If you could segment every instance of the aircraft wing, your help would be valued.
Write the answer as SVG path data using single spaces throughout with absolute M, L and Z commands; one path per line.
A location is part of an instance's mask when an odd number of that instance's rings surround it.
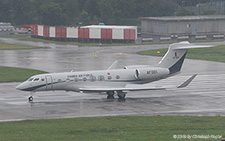
M 96 88 L 97 87 L 89 88 L 80 88 L 80 91 L 89 92 L 100 92 L 115 91 L 134 91 L 149 90 L 161 90 L 166 88 L 156 87 L 145 87 L 137 85 L 134 87 L 135 86 L 131 87 L 129 87 L 125 86 L 127 87 L 118 88 L 114 87 L 116 88 L 110 87 Z
M 117 63 L 118 65 L 118 60 L 114 61 L 113 64 L 106 70 L 116 69 Z
M 191 81 L 195 78 L 197 74 L 196 74 L 192 76 L 187 80 L 178 86 L 172 86 L 156 87 L 150 87 L 145 85 L 129 84 L 128 84 L 124 87 L 92 87 L 80 88 L 80 91 L 87 92 L 100 92 L 117 91 L 134 91 L 151 90 L 164 90 L 170 88 L 183 88 L 189 85 Z

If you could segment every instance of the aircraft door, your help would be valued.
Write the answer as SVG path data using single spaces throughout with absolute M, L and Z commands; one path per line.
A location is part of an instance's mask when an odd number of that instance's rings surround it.
M 52 90 L 53 88 L 53 81 L 52 76 L 48 75 L 46 77 L 45 75 L 46 83 L 46 90 Z

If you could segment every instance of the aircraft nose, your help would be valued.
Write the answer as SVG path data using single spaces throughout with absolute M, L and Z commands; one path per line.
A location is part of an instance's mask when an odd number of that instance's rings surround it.
M 20 83 L 17 87 L 16 85 L 16 89 L 21 90 L 21 85 Z
M 16 89 L 20 90 L 24 90 L 25 88 L 23 83 L 19 84 L 17 87 L 16 85 Z

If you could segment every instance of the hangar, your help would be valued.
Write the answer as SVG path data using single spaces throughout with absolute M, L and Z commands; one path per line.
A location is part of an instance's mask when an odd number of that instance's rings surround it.
M 11 23 L 8 23 L 0 22 L 0 35 L 8 35 L 13 34 L 13 25 L 12 27 Z
M 67 41 L 83 42 L 92 43 L 132 43 L 136 42 L 137 36 L 137 26 L 125 26 L 97 25 L 93 25 L 77 27 L 57 27 L 41 25 L 32 25 L 33 33 L 32 37 L 37 38 L 41 38 L 50 40 Z
M 145 38 L 152 38 L 153 42 L 160 42 L 163 38 L 168 37 L 173 41 L 185 39 L 190 41 L 197 40 L 212 40 L 217 38 L 222 39 L 224 39 L 225 29 L 225 15 L 211 15 L 209 16 L 187 16 L 165 17 L 145 17 L 141 18 L 141 28 L 142 32 L 141 33 L 142 39 Z

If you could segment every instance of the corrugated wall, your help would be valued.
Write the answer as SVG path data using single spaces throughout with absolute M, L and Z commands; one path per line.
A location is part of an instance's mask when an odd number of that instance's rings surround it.
M 101 29 L 101 39 L 112 39 L 112 29 Z
M 33 35 L 36 35 L 42 37 L 58 38 L 62 38 L 67 39 L 65 38 L 72 39 L 84 39 L 87 41 L 86 39 L 96 39 L 100 41 L 101 39 L 108 40 L 131 40 L 135 41 L 137 38 L 137 28 L 133 27 L 123 26 L 110 26 L 106 27 L 102 26 L 91 27 L 50 27 L 42 25 L 33 25 Z
M 55 34 L 55 27 L 50 27 L 49 30 L 49 37 L 55 38 L 56 37 Z
M 57 27 L 55 28 L 56 34 L 56 38 L 67 38 L 67 32 L 65 31 L 67 31 L 65 27 Z
M 74 27 L 67 27 L 67 38 L 78 38 L 78 28 Z
M 43 38 L 43 34 L 44 26 L 43 25 L 38 25 L 38 36 L 42 36 Z

